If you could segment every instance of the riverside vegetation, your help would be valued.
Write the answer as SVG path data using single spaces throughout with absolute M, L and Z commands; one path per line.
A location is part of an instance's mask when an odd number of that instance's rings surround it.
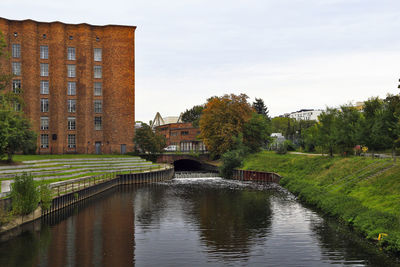
M 249 155 L 244 159 L 243 169 L 248 170 L 275 172 L 283 176 L 280 184 L 295 194 L 303 201 L 316 207 L 328 215 L 335 216 L 361 233 L 368 239 L 374 241 L 385 250 L 400 254 L 400 165 L 388 159 L 376 159 L 361 157 L 331 157 L 287 154 L 283 155 L 264 151 L 259 153 Z

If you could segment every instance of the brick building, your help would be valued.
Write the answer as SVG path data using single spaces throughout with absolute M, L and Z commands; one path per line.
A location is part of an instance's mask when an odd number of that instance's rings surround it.
M 165 136 L 167 140 L 167 146 L 173 145 L 177 146 L 177 150 L 185 152 L 192 151 L 202 151 L 200 152 L 206 151 L 205 145 L 198 137 L 200 133 L 200 129 L 192 126 L 192 123 L 170 123 L 155 127 L 156 131 Z
M 133 141 L 135 120 L 134 103 L 135 97 L 134 58 L 134 36 L 136 27 L 111 25 L 103 26 L 95 26 L 87 24 L 79 24 L 75 25 L 58 22 L 45 23 L 31 20 L 17 21 L 0 18 L 0 28 L 8 46 L 10 57 L 1 61 L 0 72 L 13 73 L 10 89 L 18 92 L 21 88 L 25 105 L 23 111 L 31 121 L 33 129 L 38 133 L 38 152 L 58 154 L 69 153 L 124 153 L 133 149 Z

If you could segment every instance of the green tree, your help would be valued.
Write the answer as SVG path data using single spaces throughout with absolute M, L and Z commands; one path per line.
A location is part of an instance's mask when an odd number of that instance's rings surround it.
M 200 123 L 201 137 L 210 152 L 212 157 L 218 157 L 233 148 L 233 139 L 243 132 L 243 125 L 251 118 L 254 111 L 250 104 L 247 102 L 248 96 L 244 94 L 237 95 L 231 94 L 229 95 L 225 95 L 221 97 L 213 97 L 208 100 L 200 118 Z
M 361 112 L 355 108 L 351 106 L 341 106 L 340 111 L 336 113 L 337 119 L 336 117 L 335 124 L 336 144 L 340 150 L 341 150 L 342 154 L 351 152 L 356 145 L 359 144 L 360 139 L 359 135 L 360 127 L 362 122 L 361 119 L 362 119 Z
M 13 183 L 11 184 L 11 188 L 12 208 L 14 213 L 23 215 L 28 214 L 32 212 L 37 208 L 40 198 L 39 192 L 36 187 L 32 176 L 25 173 L 20 176 L 16 176 Z
M 336 147 L 336 140 L 337 142 L 336 136 L 337 138 L 336 128 L 337 110 L 332 108 L 328 108 L 328 109 L 320 114 L 319 118 L 319 122 L 316 126 L 316 140 L 317 144 L 326 150 L 332 158 L 334 150 Z
M 149 125 L 145 123 L 141 123 L 141 127 L 135 131 L 135 136 L 133 140 L 133 141 L 135 145 L 135 149 L 143 153 L 143 152 L 147 152 L 151 154 L 161 153 L 166 145 L 166 140 L 164 136 L 158 133 L 153 132 L 153 131 Z
M 202 105 L 195 105 L 195 106 L 188 110 L 188 109 L 182 114 L 181 118 L 183 122 L 190 122 L 192 123 L 194 127 L 199 127 L 199 125 L 200 117 L 204 108 L 204 106 Z
M 372 153 L 372 156 L 374 156 L 374 151 L 382 149 L 387 148 L 389 143 L 389 148 L 391 142 L 387 132 L 386 123 L 384 120 L 385 116 L 384 105 L 383 101 L 376 97 L 370 99 L 364 103 L 364 107 L 363 112 L 364 118 L 361 125 L 360 130 L 360 138 L 364 145 L 366 145 Z
M 265 116 L 261 114 L 253 113 L 251 118 L 243 125 L 243 144 L 248 147 L 251 153 L 257 152 L 265 145 L 271 140 L 270 133 L 271 135 L 271 128 L 270 123 Z
M 400 146 L 400 95 L 394 95 L 388 94 L 384 101 L 385 110 L 384 115 L 385 126 L 387 130 L 387 135 L 390 140 L 390 144 L 392 151 L 392 155 L 395 160 L 395 148 Z
M 260 114 L 266 117 L 267 120 L 270 120 L 270 118 L 268 114 L 269 113 L 268 109 L 265 104 L 263 100 L 260 98 L 255 98 L 255 102 L 253 102 L 252 106 L 258 114 Z
M 17 94 L 8 90 L 12 76 L 6 73 L 6 74 L 1 73 L 0 76 L 0 159 L 7 155 L 8 161 L 12 161 L 12 157 L 17 151 L 28 150 L 35 150 L 36 142 L 36 134 L 31 130 L 29 121 L 23 116 L 25 115 L 14 108 L 16 104 L 22 105 L 22 98 Z M 4 59 L 7 55 L 5 42 L 2 34 L 0 32 L 0 59 Z

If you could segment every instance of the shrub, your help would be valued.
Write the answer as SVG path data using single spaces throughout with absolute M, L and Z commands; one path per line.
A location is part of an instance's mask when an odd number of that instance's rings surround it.
M 11 186 L 12 209 L 15 214 L 28 214 L 35 210 L 37 206 L 40 199 L 40 195 L 36 187 L 32 176 L 27 174 L 28 173 L 24 173 L 20 176 L 16 176 Z
M 42 181 L 38 188 L 38 190 L 40 197 L 40 201 L 42 209 L 47 210 L 49 209 L 52 203 L 52 192 L 48 184 L 46 184 Z

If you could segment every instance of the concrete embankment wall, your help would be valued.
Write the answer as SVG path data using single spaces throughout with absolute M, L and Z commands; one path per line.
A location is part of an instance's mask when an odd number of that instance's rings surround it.
M 233 174 L 232 179 L 244 181 L 266 182 L 273 183 L 277 183 L 279 184 L 281 177 L 281 176 L 275 173 L 271 172 L 250 171 L 248 170 L 235 170 Z
M 42 210 L 39 206 L 33 213 L 23 216 L 19 216 L 9 223 L 0 227 L 0 233 L 11 232 L 5 236 L 13 235 L 12 232 L 18 232 L 17 228 L 22 225 L 59 210 L 93 196 L 114 187 L 122 185 L 139 184 L 145 184 L 169 180 L 174 177 L 174 170 L 172 167 L 167 169 L 149 172 L 125 174 L 119 174 L 116 178 L 112 179 L 85 187 L 77 189 L 53 198 L 51 206 L 49 210 Z M 0 207 L 5 211 L 11 210 L 11 199 L 2 199 L 0 202 Z M 5 239 L 3 235 L 0 239 Z

